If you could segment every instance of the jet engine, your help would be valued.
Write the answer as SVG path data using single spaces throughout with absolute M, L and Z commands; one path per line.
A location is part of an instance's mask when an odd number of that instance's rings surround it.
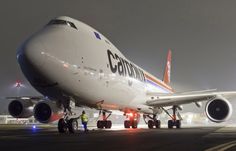
M 8 106 L 8 111 L 10 115 L 16 118 L 28 118 L 32 116 L 33 114 L 33 105 L 34 105 L 31 100 L 14 100 L 10 102 Z
M 232 107 L 228 100 L 227 100 L 224 98 L 218 97 L 220 98 L 216 98 L 208 102 L 207 102 L 205 110 L 207 116 L 211 121 L 216 122 L 218 123 L 223 122 L 227 120 L 231 117 L 232 113 Z
M 62 109 L 58 104 L 57 105 L 55 101 L 48 100 L 44 100 L 39 102 L 35 105 L 34 110 L 34 115 L 35 119 L 42 123 L 48 123 L 61 119 L 64 114 Z

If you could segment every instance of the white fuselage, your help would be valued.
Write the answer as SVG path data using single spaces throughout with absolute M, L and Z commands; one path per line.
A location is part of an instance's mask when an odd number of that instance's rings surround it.
M 23 72 L 33 87 L 34 87 L 45 96 L 55 100 L 61 101 L 64 97 L 68 97 L 75 101 L 77 105 L 83 105 L 97 108 L 101 107 L 105 109 L 114 110 L 120 110 L 125 111 L 129 110 L 138 111 L 146 113 L 153 113 L 146 104 L 147 96 L 147 92 L 172 93 L 172 89 L 167 85 L 130 61 L 103 35 L 91 27 L 77 20 L 67 17 L 58 17 L 57 20 L 64 20 L 72 23 L 77 27 L 75 28 L 69 25 L 64 25 L 59 22 L 50 24 L 46 26 L 23 43 L 17 52 L 17 58 Z

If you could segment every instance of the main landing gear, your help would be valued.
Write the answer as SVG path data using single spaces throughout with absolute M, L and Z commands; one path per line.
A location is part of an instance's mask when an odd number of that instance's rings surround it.
M 153 129 L 154 127 L 158 129 L 159 128 L 161 128 L 161 121 L 159 120 L 157 120 L 157 116 L 155 115 L 154 114 L 152 118 L 150 115 L 143 115 L 144 120 L 146 124 L 147 124 L 149 129 Z M 150 120 L 148 120 L 148 123 L 146 120 L 147 116 Z
M 102 120 L 98 120 L 97 123 L 97 128 L 101 129 L 105 128 L 106 129 L 110 129 L 112 126 L 112 121 L 108 120 L 107 120 L 110 116 L 112 112 L 108 111 L 102 111 Z M 108 114 L 110 115 L 106 116 L 106 112 L 110 113 Z M 101 110 L 100 113 L 101 115 Z
M 178 106 L 174 106 L 172 107 L 173 113 L 173 115 L 169 114 L 169 112 L 167 110 L 163 109 L 166 113 L 168 115 L 171 117 L 171 120 L 168 120 L 168 128 L 171 129 L 175 126 L 177 128 L 181 128 L 181 122 L 182 118 L 179 113 L 178 110 Z M 179 118 L 179 120 L 177 120 L 176 112 Z
M 140 118 L 140 114 L 131 112 L 130 113 L 126 113 L 124 114 L 127 118 L 128 119 L 124 121 L 124 128 L 128 128 L 133 127 L 131 128 L 135 129 L 139 126 L 138 125 Z

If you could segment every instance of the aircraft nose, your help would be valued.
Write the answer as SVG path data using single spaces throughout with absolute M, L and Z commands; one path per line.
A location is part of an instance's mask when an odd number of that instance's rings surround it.
M 25 42 L 18 48 L 17 53 L 17 59 L 21 67 L 22 66 L 28 66 L 35 67 L 33 68 L 39 69 L 41 68 L 44 62 L 44 57 L 43 52 L 46 50 L 43 47 L 43 46 L 39 39 L 31 38 L 33 39 L 30 39 Z

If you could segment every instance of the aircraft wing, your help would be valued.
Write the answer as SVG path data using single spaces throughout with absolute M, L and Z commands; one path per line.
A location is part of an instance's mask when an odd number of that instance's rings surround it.
M 40 96 L 21 96 L 17 97 L 13 96 L 15 97 L 6 97 L 3 99 L 12 100 L 29 100 L 36 103 L 37 102 L 42 99 L 46 97 Z
M 223 98 L 228 99 L 235 97 L 236 97 L 236 91 L 217 92 L 205 91 L 200 92 L 199 90 L 199 92 L 187 93 L 181 93 L 165 94 L 163 95 L 151 93 L 147 94 L 148 98 L 147 102 L 146 100 L 146 105 L 151 106 L 157 106 L 162 107 L 169 106 L 186 104 L 190 103 L 206 101 L 209 101 L 215 98 L 219 97 Z
M 16 99 L 29 100 L 30 99 L 35 100 L 39 100 L 44 98 L 46 97 L 40 96 L 22 96 L 18 97 L 6 97 L 6 99 L 11 100 Z

